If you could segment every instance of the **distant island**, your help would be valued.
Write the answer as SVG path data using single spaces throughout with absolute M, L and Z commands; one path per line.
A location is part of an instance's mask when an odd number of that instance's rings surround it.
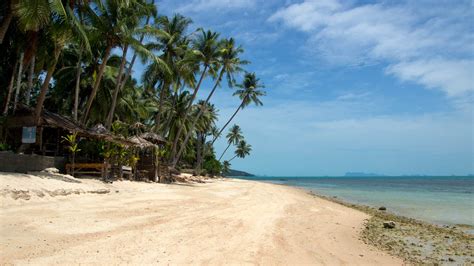
M 225 174 L 225 176 L 245 176 L 250 177 L 255 176 L 255 175 L 242 171 L 231 169 L 230 169 L 228 173 Z
M 343 176 L 350 177 L 370 177 L 381 176 L 385 176 L 382 174 L 371 173 L 357 172 L 348 172 Z

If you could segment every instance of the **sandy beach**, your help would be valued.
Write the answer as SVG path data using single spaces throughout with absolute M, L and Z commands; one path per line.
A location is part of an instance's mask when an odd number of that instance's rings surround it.
M 299 265 L 303 264 L 400 265 L 402 261 L 360 241 L 359 234 L 368 215 L 364 213 L 320 198 L 314 197 L 301 190 L 277 185 L 233 179 L 208 180 L 204 183 L 182 184 L 162 184 L 121 181 L 108 184 L 89 179 L 74 179 L 58 180 L 30 175 L 0 173 L 1 194 L 0 233 L 0 257 L 2 264 L 173 264 L 222 264 Z

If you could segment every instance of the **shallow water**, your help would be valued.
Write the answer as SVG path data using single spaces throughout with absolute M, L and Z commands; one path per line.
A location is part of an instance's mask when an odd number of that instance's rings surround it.
M 335 196 L 348 202 L 367 205 L 376 207 L 385 206 L 390 212 L 438 224 L 463 224 L 474 226 L 474 177 L 462 177 L 458 176 L 438 177 L 425 176 L 421 177 L 414 176 L 392 177 L 382 176 L 380 177 L 245 177 L 245 179 L 257 180 L 299 187 L 307 189 L 326 196 Z

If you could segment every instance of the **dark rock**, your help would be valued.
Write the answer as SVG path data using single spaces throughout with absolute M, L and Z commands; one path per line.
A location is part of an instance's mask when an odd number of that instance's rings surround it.
M 449 259 L 448 257 L 448 261 L 452 262 L 456 261 L 454 259 L 450 257 Z
M 391 221 L 386 221 L 384 222 L 383 223 L 383 227 L 386 228 L 391 229 L 395 228 L 396 225 L 395 222 Z
M 382 206 L 378 208 L 380 209 L 378 210 L 385 211 L 386 209 L 386 207 Z

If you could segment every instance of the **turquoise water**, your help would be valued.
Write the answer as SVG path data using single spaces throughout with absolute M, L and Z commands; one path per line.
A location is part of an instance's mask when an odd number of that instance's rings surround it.
M 247 179 L 263 181 L 299 187 L 327 196 L 336 196 L 344 201 L 376 207 L 384 206 L 393 213 L 434 223 L 451 225 L 456 224 L 465 224 L 474 226 L 474 177 L 461 177 L 457 176 L 441 177 L 418 177 L 414 176 L 392 177 L 381 177 L 244 177 Z

